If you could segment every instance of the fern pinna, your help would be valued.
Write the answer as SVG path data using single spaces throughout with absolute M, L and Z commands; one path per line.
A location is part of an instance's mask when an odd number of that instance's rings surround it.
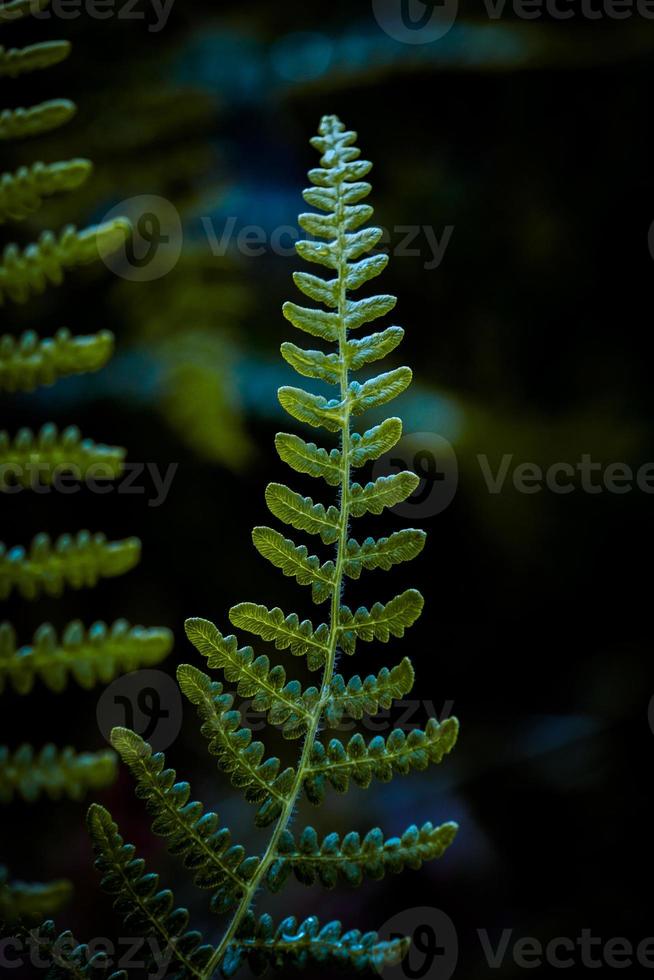
M 411 559 L 423 549 L 425 533 L 409 528 L 378 539 L 349 537 L 350 519 L 381 511 L 410 496 L 419 479 L 408 471 L 363 484 L 352 481 L 352 472 L 391 449 L 401 436 L 401 420 L 393 417 L 360 434 L 352 430 L 351 418 L 389 401 L 409 386 L 412 371 L 402 366 L 359 384 L 349 373 L 380 359 L 397 346 L 404 332 L 395 326 L 356 340 L 350 332 L 392 310 L 396 300 L 387 294 L 352 300 L 348 295 L 383 271 L 386 255 L 366 255 L 381 238 L 379 228 L 363 228 L 373 209 L 362 202 L 372 188 L 362 179 L 372 167 L 353 145 L 356 137 L 334 116 L 325 116 L 312 143 L 321 153 L 320 167 L 309 173 L 313 186 L 304 192 L 306 202 L 325 213 L 301 214 L 300 225 L 314 238 L 296 243 L 299 255 L 332 271 L 328 280 L 302 271 L 294 276 L 297 287 L 327 310 L 286 303 L 283 313 L 294 326 L 338 348 L 328 353 L 283 343 L 282 355 L 300 374 L 335 385 L 339 395 L 331 399 L 290 386 L 279 390 L 280 401 L 293 418 L 340 435 L 340 444 L 329 451 L 290 433 L 276 436 L 278 454 L 292 469 L 322 480 L 339 491 L 336 503 L 326 506 L 277 483 L 268 486 L 265 499 L 274 517 L 335 547 L 334 556 L 324 561 L 273 528 L 257 527 L 253 532 L 254 547 L 286 575 L 311 588 L 314 603 L 328 606 L 328 622 L 320 624 L 248 601 L 229 611 L 232 624 L 306 660 L 309 669 L 320 673 L 319 683 L 303 690 L 298 680 L 287 680 L 286 669 L 222 633 L 205 619 L 188 619 L 187 636 L 216 671 L 289 739 L 303 738 L 297 764 L 285 769 L 243 725 L 233 694 L 197 667 L 180 664 L 177 677 L 182 691 L 198 711 L 204 734 L 220 768 L 257 808 L 255 823 L 273 829 L 264 855 L 248 856 L 217 817 L 193 799 L 190 789 L 135 732 L 115 728 L 111 741 L 136 778 L 138 792 L 153 818 L 153 828 L 183 860 L 198 887 L 210 890 L 212 912 L 231 916 L 220 941 L 213 945 L 188 928 L 188 913 L 174 907 L 173 898 L 123 840 L 108 811 L 95 804 L 89 810 L 89 827 L 103 883 L 129 921 L 163 939 L 176 965 L 174 976 L 206 980 L 219 970 L 229 978 L 246 960 L 257 975 L 268 967 L 303 966 L 312 961 L 358 969 L 395 964 L 407 950 L 409 939 L 380 940 L 375 932 L 343 931 L 338 921 L 321 926 L 313 915 L 299 922 L 292 916 L 275 925 L 268 914 L 256 914 L 252 904 L 262 885 L 276 893 L 291 874 L 306 885 L 318 881 L 330 888 L 340 879 L 354 885 L 440 856 L 456 834 L 456 824 L 411 826 L 399 837 L 386 838 L 379 827 L 364 835 L 330 833 L 321 841 L 312 826 L 293 833 L 290 821 L 302 793 L 314 804 L 321 804 L 329 787 L 344 793 L 352 781 L 361 787 L 439 762 L 457 740 L 457 720 L 429 721 L 424 730 L 394 731 L 366 742 L 359 732 L 344 745 L 337 737 L 327 741 L 319 731 L 337 724 L 345 714 L 358 720 L 408 693 L 414 681 L 409 659 L 364 680 L 335 675 L 337 655 L 354 653 L 357 643 L 401 637 L 420 615 L 424 599 L 411 589 L 385 603 L 352 611 L 341 602 L 345 579 Z
M 50 623 L 40 625 L 29 643 L 20 643 L 11 624 L 0 623 L 0 691 L 28 695 L 37 681 L 57 694 L 72 680 L 84 688 L 111 681 L 118 674 L 160 662 L 171 650 L 172 636 L 168 629 L 132 627 L 121 618 L 110 627 L 100 621 L 86 627 L 77 619 L 67 625 L 59 636 Z M 83 531 L 52 538 L 43 532 L 36 535 L 30 546 L 0 544 L 0 600 L 16 594 L 26 600 L 60 595 L 65 588 L 80 589 L 131 570 L 140 558 L 140 543 L 137 538 L 108 542 L 103 534 Z M 14 434 L 0 432 L 0 490 L 31 489 L 40 481 L 51 485 L 61 473 L 72 473 L 82 481 L 90 472 L 115 479 L 123 469 L 124 449 L 96 444 L 72 425 L 60 432 L 53 424 L 44 424 L 37 434 L 24 427 Z M 62 281 L 65 270 L 96 259 L 121 245 L 130 231 L 127 220 L 117 219 L 79 231 L 69 224 L 61 233 L 43 232 L 38 241 L 23 248 L 8 243 L 0 259 L 0 306 L 23 302 Z M 79 753 L 50 744 L 37 751 L 25 744 L 13 750 L 0 745 L 0 803 L 8 803 L 18 796 L 30 802 L 46 796 L 79 798 L 114 781 L 117 761 L 113 750 Z M 113 353 L 113 335 L 105 329 L 88 336 L 72 336 L 69 330 L 61 327 L 52 338 L 40 339 L 34 331 L 0 336 L 0 393 L 29 392 L 68 376 L 101 369 Z M 24 221 L 37 211 L 47 197 L 78 188 L 93 170 L 88 160 L 76 158 L 47 164 L 39 162 L 0 175 L 0 224 Z M 6 869 L 0 866 L 0 921 L 39 919 L 58 910 L 71 892 L 67 882 L 31 885 L 11 880 Z M 0 142 L 31 137 L 67 122 L 75 114 L 75 105 L 67 99 L 54 99 L 26 108 L 7 109 L 0 113 Z M 68 41 L 48 41 L 21 48 L 0 48 L 0 75 L 13 77 L 53 66 L 70 54 Z M 14 0 L 0 4 L 0 27 L 46 7 L 49 0 Z

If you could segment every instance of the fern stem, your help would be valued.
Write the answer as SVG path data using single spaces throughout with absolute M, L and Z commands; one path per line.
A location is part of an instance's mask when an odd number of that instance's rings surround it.
M 340 385 L 341 401 L 344 407 L 341 437 L 341 484 L 339 534 L 336 546 L 335 574 L 331 603 L 330 631 L 327 654 L 321 682 L 320 695 L 313 710 L 296 773 L 294 783 L 258 868 L 253 876 L 228 928 L 205 969 L 202 980 L 209 980 L 222 961 L 272 861 L 276 858 L 280 837 L 287 828 L 298 800 L 309 764 L 309 760 L 322 715 L 329 698 L 331 684 L 335 667 L 339 626 L 339 614 L 344 575 L 349 519 L 350 497 L 350 410 L 348 392 L 349 378 L 347 354 L 346 299 L 346 266 L 344 239 L 344 208 L 341 179 L 337 184 L 337 200 L 335 213 L 337 218 L 339 263 L 338 268 L 339 291 L 338 298 Z

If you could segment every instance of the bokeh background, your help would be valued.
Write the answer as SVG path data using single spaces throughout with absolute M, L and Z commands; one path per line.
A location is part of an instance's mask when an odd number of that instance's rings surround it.
M 522 976 L 509 951 L 499 970 L 487 964 L 477 930 L 520 937 L 627 937 L 635 944 L 654 932 L 647 893 L 653 863 L 648 785 L 654 742 L 647 711 L 653 693 L 650 559 L 654 534 L 654 497 L 636 487 L 624 493 L 574 491 L 517 493 L 510 480 L 518 463 L 624 462 L 636 468 L 654 459 L 649 310 L 653 275 L 648 235 L 654 212 L 650 140 L 654 23 L 641 19 L 519 19 L 507 8 L 498 20 L 466 2 L 448 32 L 428 44 L 406 44 L 385 32 L 370 3 L 209 3 L 175 4 L 164 27 L 143 3 L 143 19 L 50 18 L 3 28 L 3 44 L 68 36 L 74 54 L 58 68 L 5 85 L 4 105 L 59 95 L 77 100 L 78 117 L 62 131 L 7 151 L 7 164 L 80 155 L 94 159 L 96 176 L 77 193 L 54 199 L 16 233 L 26 243 L 42 228 L 98 221 L 118 204 L 141 194 L 164 198 L 182 222 L 181 256 L 168 273 L 152 280 L 145 264 L 134 281 L 101 265 L 80 271 L 27 307 L 2 310 L 4 330 L 114 330 L 118 353 L 103 372 L 2 401 L 2 428 L 77 423 L 93 439 L 127 447 L 130 461 L 178 467 L 165 503 L 153 508 L 150 482 L 144 494 L 13 495 L 2 500 L 2 539 L 11 545 L 84 527 L 143 540 L 143 561 L 131 574 L 55 601 L 7 603 L 6 613 L 26 641 L 40 621 L 116 619 L 173 628 L 176 648 L 162 669 L 173 677 L 177 662 L 202 663 L 183 636 L 184 617 L 206 616 L 228 631 L 227 609 L 248 599 L 310 615 L 309 595 L 267 566 L 250 545 L 250 527 L 268 520 L 262 489 L 273 478 L 319 497 L 319 488 L 280 465 L 272 439 L 283 423 L 275 388 L 294 380 L 277 352 L 294 331 L 279 312 L 283 301 L 298 298 L 290 278 L 300 260 L 270 247 L 270 236 L 304 210 L 300 192 L 317 157 L 308 142 L 323 113 L 339 113 L 372 161 L 376 220 L 389 231 L 391 260 L 381 288 L 400 297 L 394 321 L 407 329 L 395 362 L 414 367 L 416 387 L 391 409 L 405 418 L 404 462 L 428 467 L 415 512 L 370 522 L 383 530 L 414 524 L 429 531 L 428 547 L 413 565 L 370 575 L 347 594 L 349 603 L 383 601 L 412 584 L 426 595 L 426 612 L 401 642 L 365 647 L 342 670 L 366 674 L 409 654 L 417 667 L 415 723 L 451 703 L 462 725 L 459 745 L 440 767 L 341 797 L 331 791 L 320 811 L 303 803 L 294 825 L 312 822 L 321 833 L 381 826 L 390 836 L 413 822 L 457 820 L 462 829 L 446 856 L 418 871 L 331 892 L 289 884 L 280 897 L 260 896 L 259 908 L 375 929 L 401 910 L 430 906 L 448 915 L 458 934 L 457 978 Z M 97 883 L 79 804 L 4 809 L 1 858 L 25 879 L 72 877 L 78 895 L 58 920 L 82 938 L 125 935 Z M 2 698 L 3 740 L 102 748 L 96 712 L 100 692 L 71 688 L 67 694 Z M 168 759 L 251 849 L 262 839 L 250 826 L 251 811 L 208 756 L 195 715 L 187 707 Z M 150 831 L 127 773 L 101 798 L 208 937 L 218 934 L 204 899 Z M 509 475 L 500 493 L 489 493 L 478 455 L 495 471 L 509 453 Z M 261 255 L 238 246 L 238 233 L 252 224 L 264 232 Z M 445 507 L 456 469 L 433 449 L 435 436 L 448 440 L 456 457 L 457 491 Z M 407 976 L 449 977 L 438 956 L 422 975 L 419 956 Z M 405 255 L 402 225 L 418 230 Z M 447 244 L 435 263 L 429 235 Z M 434 480 L 433 460 L 445 466 L 446 480 Z M 302 665 L 278 654 L 293 675 Z

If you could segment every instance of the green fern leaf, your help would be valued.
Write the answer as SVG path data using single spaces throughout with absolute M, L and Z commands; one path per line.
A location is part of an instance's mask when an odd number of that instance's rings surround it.
M 252 533 L 253 542 L 260 554 L 281 570 L 286 577 L 295 577 L 300 585 L 311 585 L 313 601 L 319 604 L 328 599 L 334 589 L 334 561 L 328 561 L 321 565 L 317 556 L 309 556 L 306 546 L 296 546 L 293 541 L 282 536 L 278 531 L 265 527 L 255 527 Z
M 74 103 L 66 99 L 53 99 L 25 108 L 8 109 L 0 112 L 0 140 L 8 140 L 19 139 L 34 136 L 55 129 L 66 123 L 75 115 L 76 107 Z
M 340 431 L 343 421 L 343 407 L 341 402 L 333 399 L 328 401 L 324 396 L 315 395 L 298 388 L 287 386 L 278 389 L 278 397 L 281 405 L 291 416 L 314 427 L 323 427 L 332 432 Z
M 266 489 L 265 494 L 266 503 L 274 516 L 297 529 L 312 534 L 319 534 L 324 544 L 331 544 L 337 541 L 340 516 L 338 509 L 333 505 L 326 508 L 321 504 L 314 504 L 312 499 L 291 491 L 288 487 L 271 482 Z
M 351 443 L 349 455 L 350 465 L 354 468 L 358 468 L 370 461 L 377 459 L 395 446 L 401 437 L 402 433 L 402 421 L 397 418 L 390 418 L 361 434 L 355 433 L 351 434 Z
M 7 868 L 0 865 L 0 922 L 32 921 L 39 922 L 49 915 L 55 914 L 69 902 L 72 894 L 72 885 L 67 880 L 57 880 L 46 883 L 32 883 L 10 880 Z
M 258 826 L 266 826 L 279 816 L 294 780 L 294 769 L 288 768 L 279 773 L 280 765 L 279 759 L 272 757 L 262 762 L 265 752 L 263 744 L 252 740 L 251 730 L 240 727 L 241 717 L 239 710 L 231 710 L 233 698 L 222 693 L 222 685 L 195 668 L 182 664 L 177 671 L 178 682 L 183 693 L 196 707 L 202 722 L 202 733 L 209 741 L 209 751 L 217 757 L 220 768 L 229 774 L 233 785 L 244 790 L 246 799 L 250 802 L 261 804 L 255 819 Z
M 341 674 L 334 675 L 330 688 L 330 695 L 325 707 L 325 718 L 329 726 L 338 727 L 344 715 L 359 720 L 366 714 L 373 716 L 381 709 L 388 709 L 394 701 L 403 697 L 412 689 L 415 675 L 411 661 L 405 657 L 400 663 L 390 669 L 383 667 L 377 675 L 369 675 L 362 681 L 360 675 L 355 675 L 346 683 Z
M 412 378 L 412 371 L 406 367 L 401 367 L 372 379 L 361 385 L 354 380 L 350 385 L 351 410 L 354 415 L 361 414 L 371 408 L 381 406 L 399 395 L 410 385 Z
M 42 294 L 48 284 L 59 285 L 63 280 L 64 271 L 91 262 L 120 248 L 131 233 L 131 227 L 126 218 L 116 218 L 111 221 L 79 231 L 72 225 L 66 226 L 57 238 L 51 231 L 42 232 L 37 242 L 22 250 L 15 244 L 8 245 L 4 250 L 0 264 L 0 306 L 6 297 L 17 303 L 23 303 L 33 294 Z M 2 131 L 0 119 L 0 136 Z
M 348 539 L 346 551 L 345 572 L 351 578 L 358 579 L 363 569 L 370 570 L 380 568 L 387 570 L 395 564 L 411 560 L 421 552 L 424 546 L 426 535 L 424 531 L 413 529 L 404 529 L 390 535 L 376 540 L 368 536 L 360 545 L 355 539 Z
M 320 843 L 316 831 L 310 826 L 304 829 L 297 844 L 292 834 L 286 830 L 280 837 L 277 859 L 271 865 L 265 881 L 272 892 L 278 892 L 291 872 L 304 885 L 312 885 L 317 881 L 327 888 L 333 888 L 340 879 L 355 887 L 360 885 L 365 876 L 379 881 L 388 872 L 396 874 L 407 868 L 418 870 L 424 862 L 440 858 L 456 836 L 457 825 L 451 822 L 435 827 L 428 821 L 420 829 L 412 824 L 401 836 L 385 839 L 379 827 L 369 831 L 362 841 L 358 833 L 350 832 L 341 840 L 337 833 L 330 833 Z
M 404 335 L 404 330 L 397 326 L 391 326 L 384 330 L 360 339 L 352 339 L 347 342 L 345 353 L 347 364 L 350 370 L 357 370 L 367 364 L 372 363 L 384 357 L 398 346 Z
M 362 934 L 358 929 L 342 933 L 341 922 L 333 921 L 322 927 L 317 918 L 312 916 L 300 923 L 293 917 L 285 918 L 276 929 L 270 916 L 264 913 L 259 920 L 249 911 L 240 924 L 233 941 L 228 947 L 222 967 L 223 977 L 232 977 L 243 964 L 247 963 L 256 977 L 263 974 L 270 965 L 277 969 L 303 968 L 312 963 L 322 966 L 345 968 L 354 971 L 373 970 L 380 971 L 399 962 L 407 954 L 410 941 L 406 937 L 385 942 L 380 941 L 376 932 Z
M 37 434 L 26 428 L 20 430 L 12 441 L 7 431 L 0 431 L 0 486 L 4 491 L 17 484 L 29 488 L 40 482 L 49 484 L 64 473 L 73 474 L 75 478 L 83 480 L 91 476 L 115 479 L 120 475 L 123 469 L 126 451 L 122 448 L 97 444 L 87 438 L 83 438 L 77 426 L 70 426 L 60 433 L 54 424 L 46 423 Z
M 69 929 L 58 933 L 53 920 L 47 920 L 36 928 L 27 929 L 20 924 L 13 934 L 24 941 L 26 947 L 38 951 L 38 963 L 44 967 L 49 960 L 51 964 L 43 980 L 99 980 L 103 977 L 107 980 L 128 980 L 127 974 L 124 970 L 115 971 L 107 975 L 111 962 L 106 952 L 102 951 L 94 952 L 92 948 L 86 944 L 79 944 Z
M 262 605 L 245 602 L 232 607 L 229 612 L 230 620 L 235 627 L 246 630 L 270 642 L 274 642 L 277 649 L 290 649 L 292 656 L 306 656 L 309 670 L 317 670 L 324 664 L 328 650 L 329 628 L 326 624 L 322 624 L 315 629 L 308 619 L 301 622 L 295 613 L 285 616 L 282 610 L 277 607 L 271 610 Z
M 185 866 L 192 871 L 196 886 L 213 891 L 211 906 L 213 913 L 224 914 L 238 903 L 260 860 L 255 857 L 246 857 L 242 846 L 232 844 L 229 830 L 221 827 L 217 813 L 204 812 L 203 804 L 189 801 L 191 791 L 188 782 L 176 782 L 175 770 L 165 768 L 165 756 L 161 753 L 153 754 L 150 746 L 140 736 L 125 728 L 117 728 L 112 731 L 111 740 L 113 746 L 132 773 L 137 783 L 137 796 L 145 801 L 148 811 L 153 816 L 153 833 L 165 838 L 170 852 L 183 858 Z
M 321 351 L 303 349 L 289 342 L 284 342 L 280 349 L 285 360 L 302 376 L 322 380 L 332 384 L 338 384 L 340 379 L 341 367 L 338 356 L 334 354 L 326 354 Z
M 24 696 L 31 691 L 37 677 L 55 694 L 65 690 L 70 675 L 82 688 L 89 689 L 101 683 L 106 685 L 118 675 L 160 663 L 169 653 L 173 642 L 172 632 L 164 628 L 145 629 L 141 626 L 131 627 L 125 619 L 119 619 L 110 628 L 103 622 L 96 622 L 87 631 L 79 619 L 72 622 L 65 628 L 60 641 L 54 628 L 47 622 L 37 629 L 31 645 L 17 649 L 14 629 L 7 623 L 0 624 L 0 694 L 5 688 L 6 683 L 10 682 L 16 692 Z
M 23 745 L 12 754 L 6 746 L 0 746 L 0 802 L 10 803 L 16 795 L 32 803 L 43 794 L 54 800 L 65 796 L 75 800 L 81 800 L 89 790 L 97 790 L 112 783 L 116 775 L 116 759 L 114 753 L 107 750 L 94 753 L 76 753 L 71 747 L 61 750 L 50 744 L 36 753 L 30 745 Z
M 355 517 L 360 517 L 369 512 L 378 515 L 386 508 L 390 508 L 405 500 L 414 492 L 420 481 L 416 474 L 409 471 L 403 471 L 399 473 L 379 477 L 376 481 L 367 483 L 364 487 L 357 483 L 352 484 L 351 491 L 351 514 Z
M 286 302 L 283 307 L 283 314 L 295 327 L 313 336 L 332 342 L 337 341 L 338 337 L 338 326 L 339 320 L 337 314 L 299 306 L 294 303 Z
M 57 193 L 73 190 L 82 185 L 92 172 L 92 163 L 85 159 L 78 158 L 50 164 L 38 162 L 28 166 L 22 166 L 13 173 L 5 173 L 0 176 L 0 224 L 7 219 L 21 220 L 36 211 L 41 206 L 43 199 Z
M 350 655 L 354 653 L 357 638 L 369 642 L 376 640 L 387 642 L 391 636 L 402 638 L 405 628 L 410 627 L 418 618 L 424 605 L 424 599 L 417 590 L 409 589 L 386 604 L 375 603 L 370 611 L 365 607 L 360 607 L 354 615 L 347 606 L 341 606 L 339 613 L 339 642 L 344 652 Z
M 455 744 L 458 732 L 458 722 L 452 717 L 440 723 L 430 717 L 424 730 L 413 729 L 407 735 L 400 729 L 395 729 L 385 741 L 382 736 L 377 736 L 367 745 L 359 733 L 354 734 L 345 747 L 338 739 L 332 739 L 326 749 L 318 739 L 313 745 L 310 763 L 305 771 L 304 788 L 308 799 L 316 805 L 323 801 L 327 781 L 339 792 L 347 792 L 351 778 L 360 787 L 367 788 L 374 777 L 383 782 L 391 781 L 394 773 L 406 774 L 412 770 L 425 770 L 430 763 L 439 763 Z
M 14 78 L 22 74 L 47 68 L 61 62 L 69 55 L 71 48 L 71 43 L 63 39 L 32 44 L 21 49 L 6 49 L 0 45 L 0 77 L 6 76 Z
M 130 538 L 119 541 L 108 542 L 104 534 L 81 531 L 75 536 L 65 534 L 60 536 L 53 545 L 49 536 L 43 532 L 34 538 L 28 553 L 23 546 L 16 546 L 8 550 L 0 541 L 0 599 L 6 599 L 14 587 L 25 599 L 35 599 L 42 593 L 56 597 L 60 596 L 66 586 L 76 589 L 94 586 L 101 578 L 121 575 L 133 568 L 140 558 L 140 541 L 136 538 Z
M 88 816 L 88 826 L 96 858 L 95 865 L 102 875 L 101 888 L 114 898 L 114 907 L 124 920 L 126 925 L 138 935 L 155 935 L 159 941 L 161 954 L 170 956 L 175 969 L 174 976 L 180 980 L 191 977 L 200 980 L 205 976 L 204 969 L 214 952 L 211 946 L 203 943 L 202 935 L 196 931 L 188 931 L 189 914 L 185 908 L 174 908 L 174 896 L 169 889 L 159 890 L 159 876 L 145 871 L 144 860 L 135 857 L 134 845 L 125 844 L 109 812 L 98 804 L 92 804 Z
M 19 339 L 9 335 L 0 336 L 0 392 L 32 391 L 40 385 L 51 385 L 60 378 L 77 374 L 97 371 L 104 366 L 113 353 L 114 337 L 110 331 L 103 330 L 94 335 L 73 337 L 65 327 L 55 333 L 54 338 L 40 339 L 34 331 L 26 331 Z
M 318 447 L 313 443 L 307 443 L 296 435 L 285 433 L 278 433 L 275 438 L 275 445 L 281 459 L 298 472 L 315 477 L 321 477 L 331 486 L 336 486 L 340 483 L 342 470 L 341 463 L 341 454 L 339 450 L 333 448 L 329 453 L 323 448 Z
M 313 709 L 318 699 L 318 691 L 314 686 L 303 692 L 298 680 L 287 682 L 284 667 L 277 665 L 271 669 L 268 657 L 262 656 L 255 658 L 251 647 L 238 648 L 235 635 L 224 637 L 214 624 L 204 619 L 186 619 L 185 626 L 187 636 L 202 655 L 206 657 L 209 668 L 222 670 L 227 680 L 237 684 L 237 693 L 244 698 L 252 698 L 252 710 L 267 712 L 269 723 L 281 727 L 284 735 L 289 738 L 299 737 L 310 723 Z

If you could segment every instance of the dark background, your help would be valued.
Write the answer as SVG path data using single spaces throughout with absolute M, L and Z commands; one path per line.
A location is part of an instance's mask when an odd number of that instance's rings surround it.
M 164 505 L 150 508 L 147 494 L 13 495 L 2 500 L 2 539 L 11 545 L 84 527 L 144 541 L 139 568 L 94 590 L 6 608 L 23 643 L 39 623 L 118 618 L 175 630 L 175 650 L 161 668 L 172 675 L 178 662 L 202 663 L 182 633 L 185 616 L 205 616 L 228 633 L 227 609 L 246 599 L 312 616 L 307 592 L 269 568 L 250 545 L 250 527 L 269 522 L 262 492 L 268 479 L 278 479 L 328 502 L 328 490 L 281 467 L 272 442 L 282 424 L 274 390 L 292 379 L 277 352 L 283 339 L 303 343 L 279 312 L 284 299 L 299 300 L 290 277 L 300 260 L 271 253 L 212 256 L 201 218 L 210 218 L 219 236 L 229 217 L 270 231 L 296 222 L 307 171 L 318 159 L 308 143 L 323 113 L 337 113 L 358 135 L 364 155 L 374 161 L 372 202 L 380 225 L 454 226 L 441 265 L 425 270 L 430 255 L 395 255 L 379 284 L 400 297 L 394 319 L 407 329 L 395 362 L 414 367 L 417 393 L 392 406 L 410 433 L 439 433 L 451 441 L 458 459 L 459 485 L 450 507 L 413 521 L 430 532 L 426 549 L 412 565 L 370 575 L 345 596 L 350 605 L 383 601 L 412 584 L 426 595 L 425 611 L 416 626 L 386 648 L 366 645 L 342 672 L 365 674 L 409 654 L 416 668 L 416 722 L 451 700 L 462 727 L 458 746 L 440 767 L 340 797 L 330 790 L 320 811 L 303 802 L 294 826 L 310 822 L 322 833 L 380 826 L 392 836 L 413 822 L 458 820 L 459 836 L 442 860 L 351 892 L 289 885 L 279 897 L 259 896 L 259 910 L 341 919 L 347 927 L 376 928 L 404 908 L 434 907 L 450 916 L 459 938 L 458 978 L 523 975 L 509 951 L 499 971 L 487 964 L 476 930 L 522 937 L 626 937 L 635 944 L 654 932 L 648 894 L 652 860 L 648 788 L 653 738 L 648 721 L 651 681 L 651 550 L 654 498 L 636 487 L 625 494 L 574 492 L 488 493 L 476 456 L 484 453 L 495 470 L 506 452 L 520 462 L 625 462 L 636 468 L 654 459 L 648 230 L 654 214 L 650 137 L 654 24 L 641 18 L 520 21 L 508 12 L 496 22 L 468 3 L 444 38 L 425 45 L 401 44 L 383 32 L 368 4 L 176 4 L 163 31 L 149 32 L 147 20 L 54 19 L 2 27 L 4 45 L 68 36 L 75 46 L 67 63 L 5 85 L 4 105 L 23 105 L 59 94 L 76 99 L 77 119 L 57 133 L 7 148 L 7 164 L 90 155 L 97 174 L 80 192 L 54 200 L 3 239 L 30 242 L 41 228 L 98 221 L 119 202 L 141 193 L 166 197 L 183 216 L 184 244 L 181 263 L 161 280 L 129 283 L 98 266 L 78 272 L 25 307 L 3 308 L 3 331 L 112 328 L 118 352 L 104 372 L 2 401 L 2 427 L 79 424 L 85 435 L 127 448 L 130 461 L 180 465 Z M 37 807 L 15 804 L 3 811 L 2 860 L 27 881 L 70 876 L 78 894 L 58 920 L 82 939 L 125 934 L 98 886 L 83 821 L 84 804 L 45 802 Z M 73 685 L 57 698 L 38 685 L 30 697 L 2 696 L 4 742 L 104 747 L 95 712 L 101 691 L 82 692 Z M 204 899 L 150 831 L 127 772 L 100 798 L 209 939 L 219 935 Z M 169 761 L 250 849 L 262 844 L 248 821 L 253 812 L 215 768 L 189 706 Z M 364 528 L 385 533 L 412 521 L 387 514 Z M 293 677 L 303 665 L 272 650 Z M 436 959 L 427 976 L 450 976 Z

